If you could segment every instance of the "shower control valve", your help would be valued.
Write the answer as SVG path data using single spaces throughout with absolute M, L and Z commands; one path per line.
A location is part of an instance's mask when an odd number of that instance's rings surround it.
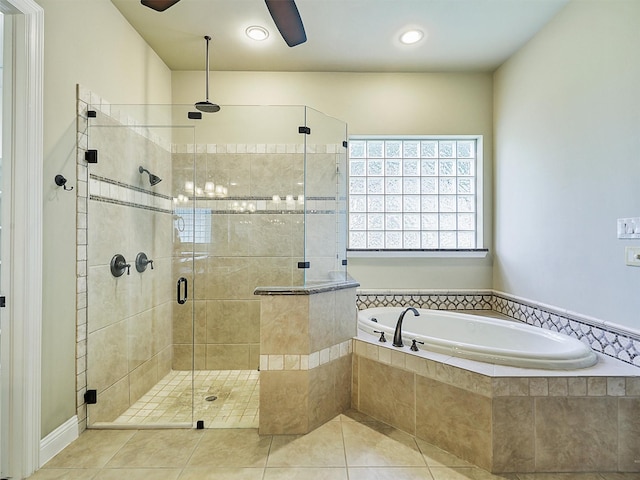
M 131 265 L 127 263 L 123 255 L 117 253 L 112 259 L 110 265 L 111 272 L 113 276 L 118 277 L 122 276 L 126 270 L 128 276 L 130 273 L 130 267 Z
M 419 349 L 417 345 L 418 343 L 424 345 L 424 342 L 416 340 L 417 339 L 412 339 L 412 344 L 410 348 L 411 351 L 419 351 Z
M 136 265 L 136 270 L 141 273 L 145 271 L 147 267 L 149 264 L 152 270 L 154 269 L 153 264 L 153 260 L 148 259 L 147 255 L 145 253 L 141 252 L 136 256 L 135 267 Z
M 374 333 L 379 333 L 381 334 L 379 340 L 379 342 L 386 343 L 387 341 L 385 337 L 385 332 L 383 331 L 375 331 L 374 329 Z

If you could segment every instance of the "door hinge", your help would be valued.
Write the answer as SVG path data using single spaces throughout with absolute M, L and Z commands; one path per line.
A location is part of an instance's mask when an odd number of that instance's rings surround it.
M 2 308 L 6 307 L 6 297 L 4 296 L 0 296 L 0 308 Z
M 97 390 L 87 390 L 84 395 L 84 399 L 86 404 L 96 404 L 97 402 Z

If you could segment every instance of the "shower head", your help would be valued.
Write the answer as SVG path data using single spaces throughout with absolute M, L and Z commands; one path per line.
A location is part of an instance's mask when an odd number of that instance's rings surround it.
M 220 106 L 209 101 L 209 43 L 212 38 L 208 35 L 204 37 L 206 41 L 206 100 L 195 103 L 195 108 L 200 111 L 206 113 L 214 113 L 220 111 Z
M 162 179 L 156 175 L 153 174 L 146 169 L 141 166 L 139 166 L 139 173 L 147 173 L 149 176 L 149 181 L 151 186 L 155 186 L 156 185 L 162 181 Z
M 214 104 L 208 101 L 207 101 L 196 102 L 195 107 L 196 109 L 205 113 L 214 113 L 219 111 L 220 110 L 220 106 L 216 104 Z

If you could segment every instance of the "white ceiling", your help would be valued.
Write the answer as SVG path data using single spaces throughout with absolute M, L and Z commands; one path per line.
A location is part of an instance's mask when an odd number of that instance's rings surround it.
M 263 0 L 183 0 L 164 12 L 159 13 L 141 5 L 138 0 L 111 0 L 171 70 L 205 70 L 205 35 L 211 35 L 211 70 L 234 71 L 327 71 L 384 72 L 493 71 L 539 31 L 569 0 L 296 0 L 307 34 L 308 41 L 291 49 L 284 43 L 271 18 Z M 426 32 L 426 38 L 414 46 L 402 46 L 398 40 L 399 34 L 410 25 Z M 249 25 L 262 25 L 272 33 L 266 41 L 256 42 L 247 38 L 243 32 Z

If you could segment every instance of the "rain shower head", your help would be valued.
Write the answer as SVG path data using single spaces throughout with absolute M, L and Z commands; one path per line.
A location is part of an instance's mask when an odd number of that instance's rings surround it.
M 196 109 L 205 113 L 214 113 L 219 111 L 220 110 L 220 106 L 216 104 L 206 101 L 196 102 L 195 107 Z
M 155 186 L 156 185 L 162 181 L 162 179 L 156 175 L 153 174 L 146 169 L 141 166 L 139 166 L 139 173 L 147 173 L 149 176 L 149 181 L 151 186 Z
M 220 106 L 209 101 L 209 44 L 211 37 L 207 35 L 203 38 L 206 40 L 206 100 L 195 103 L 195 108 L 200 111 L 206 113 L 214 113 L 220 111 Z

